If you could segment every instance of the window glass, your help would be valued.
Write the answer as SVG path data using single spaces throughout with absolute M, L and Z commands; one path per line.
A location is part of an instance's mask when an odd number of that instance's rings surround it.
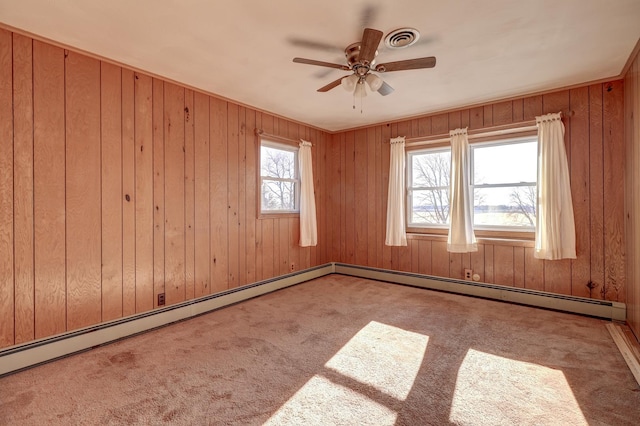
M 536 213 L 537 148 L 537 137 L 474 145 L 470 145 L 472 186 L 474 203 L 474 226 L 478 229 L 495 229 L 508 228 L 514 230 L 530 230 L 535 227 Z
M 537 146 L 537 136 L 495 142 L 470 144 L 469 182 L 474 205 L 473 216 L 475 229 L 500 230 L 517 230 L 530 231 L 535 228 L 536 213 Z M 449 148 L 434 148 L 407 152 L 407 224 L 411 227 L 436 227 L 446 228 L 449 223 L 449 194 L 451 154 Z
M 409 153 L 408 200 L 407 206 L 408 216 L 408 225 L 413 226 L 446 226 L 449 218 L 449 183 L 451 154 L 449 149 L 439 149 Z
M 298 151 L 296 147 L 264 141 L 262 141 L 260 153 L 261 187 L 261 211 L 265 213 L 297 212 L 299 208 L 299 194 Z
M 474 184 L 497 184 L 507 182 L 535 182 L 537 173 L 537 143 L 535 140 L 518 143 L 478 145 L 471 145 L 471 149 L 474 163 Z

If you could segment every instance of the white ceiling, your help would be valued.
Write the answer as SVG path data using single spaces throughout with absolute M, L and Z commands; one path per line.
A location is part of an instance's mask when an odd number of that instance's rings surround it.
M 228 1 L 206 0 L 0 0 L 0 23 L 16 28 L 264 110 L 331 131 L 339 130 L 581 83 L 619 75 L 640 36 L 640 0 L 484 0 L 480 1 L 410 0 L 236 0 Z M 386 33 L 403 26 L 420 30 L 421 39 L 415 46 L 393 51 L 380 46 L 377 63 L 436 55 L 438 64 L 432 69 L 393 72 L 381 75 L 396 91 L 390 95 L 370 94 L 353 110 L 353 96 L 338 87 L 326 93 L 317 93 L 316 89 L 348 73 L 339 70 L 292 63 L 292 58 L 297 56 L 335 63 L 345 60 L 341 49 L 362 38 L 363 22 Z M 337 47 L 333 49 L 311 48 L 309 42 Z M 375 11 L 367 19 L 366 9 Z

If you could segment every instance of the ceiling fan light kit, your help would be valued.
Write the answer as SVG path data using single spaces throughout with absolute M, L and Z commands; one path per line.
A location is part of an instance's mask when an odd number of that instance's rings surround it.
M 354 94 L 354 96 L 362 98 L 367 96 L 367 95 L 364 84 L 360 81 L 356 86 Z
M 359 80 L 359 78 L 356 74 L 352 74 L 352 75 L 345 77 L 344 76 L 341 80 L 341 84 L 344 89 L 349 92 L 353 92 Z
M 365 79 L 371 90 L 377 92 L 383 84 L 383 80 L 378 76 L 374 74 L 370 73 L 366 75 Z
M 436 57 L 419 58 L 392 62 L 375 65 L 375 59 L 377 55 L 377 50 L 383 36 L 381 31 L 365 27 L 361 42 L 351 43 L 345 50 L 346 65 L 334 64 L 315 60 L 295 57 L 292 62 L 339 69 L 347 71 L 353 71 L 351 75 L 341 77 L 317 90 L 319 92 L 326 92 L 340 85 L 346 90 L 361 98 L 366 96 L 365 81 L 371 90 L 385 96 L 393 92 L 393 88 L 373 72 L 379 73 L 406 70 L 430 68 L 435 67 Z M 391 48 L 404 48 L 413 44 L 420 38 L 417 30 L 410 28 L 401 28 L 388 34 L 384 43 Z

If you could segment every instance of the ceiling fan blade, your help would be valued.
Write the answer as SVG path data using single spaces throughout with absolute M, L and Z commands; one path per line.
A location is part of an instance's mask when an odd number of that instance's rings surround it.
M 369 28 L 365 28 L 363 34 L 358 61 L 370 63 L 375 58 L 375 54 L 383 35 L 381 31 Z
M 378 94 L 379 92 L 382 96 L 386 96 L 392 93 L 394 90 L 390 85 L 385 82 L 384 81 L 382 85 L 378 90 Z
M 332 70 L 328 68 L 319 68 L 318 71 L 313 74 L 313 77 L 317 79 L 323 79 L 327 77 L 328 75 L 332 73 Z
M 361 12 L 360 19 L 361 28 L 366 28 L 373 24 L 376 19 L 378 12 L 378 6 L 372 4 L 368 4 L 364 6 Z
M 349 67 L 343 65 L 331 63 L 320 61 L 295 57 L 292 62 L 299 63 L 327 67 L 339 69 L 344 70 L 349 70 Z
M 386 63 L 377 65 L 375 70 L 379 72 L 386 72 L 417 69 L 432 68 L 436 65 L 436 57 L 426 57 L 424 58 L 419 58 L 408 60 L 399 61 Z
M 337 46 L 332 45 L 328 43 L 321 42 L 294 37 L 290 37 L 286 40 L 292 45 L 298 47 L 307 48 L 326 51 L 329 52 L 337 52 L 344 53 L 344 49 Z
M 345 77 L 341 77 L 336 80 L 322 87 L 317 90 L 319 92 L 326 92 L 340 85 L 342 80 Z

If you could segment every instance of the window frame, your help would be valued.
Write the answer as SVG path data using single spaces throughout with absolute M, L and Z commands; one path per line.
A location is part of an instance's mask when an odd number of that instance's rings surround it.
M 475 219 L 475 195 L 474 190 L 478 188 L 522 187 L 529 186 L 537 187 L 537 177 L 535 182 L 507 182 L 495 184 L 481 184 L 477 185 L 474 183 L 475 175 L 475 150 L 483 148 L 534 142 L 538 143 L 537 135 L 535 136 L 526 136 L 473 143 L 475 144 L 470 144 L 469 161 L 469 175 L 471 195 L 474 202 L 474 207 L 472 210 L 472 218 Z M 510 226 L 488 225 L 476 225 L 473 219 L 474 226 L 474 230 L 483 231 L 505 232 L 528 233 L 535 233 L 535 225 L 531 226 Z
M 412 171 L 412 156 L 430 151 L 434 152 L 451 151 L 449 143 L 438 143 L 430 146 L 411 149 L 407 149 L 405 154 L 406 170 L 405 175 L 406 179 L 405 202 L 406 208 L 405 217 L 406 223 L 405 227 L 407 233 L 430 235 L 447 235 L 449 225 L 430 224 L 424 225 L 416 224 L 411 222 L 412 210 L 411 193 L 419 187 L 411 187 Z M 531 227 L 527 226 L 521 227 L 511 226 L 511 227 L 487 225 L 473 225 L 476 237 L 489 239 L 522 240 L 533 240 L 535 236 L 535 225 Z M 474 166 L 472 153 L 476 147 L 507 145 L 513 143 L 538 142 L 537 132 L 533 134 L 525 134 L 513 137 L 503 138 L 480 138 L 475 141 L 470 141 L 470 159 L 469 163 L 470 189 L 473 193 L 475 187 L 473 179 Z M 483 187 L 496 187 L 500 186 L 507 187 L 537 185 L 537 182 L 520 183 L 515 184 L 499 184 L 477 185 Z M 471 215 L 475 214 L 475 203 Z
M 301 187 L 299 164 L 299 146 L 292 141 L 289 143 L 260 135 L 259 134 L 257 146 L 258 169 L 257 178 L 257 183 L 258 187 L 256 192 L 257 198 L 257 206 L 258 218 L 279 217 L 295 217 L 299 216 L 300 200 L 300 185 Z M 264 146 L 273 149 L 290 152 L 294 153 L 294 178 L 276 178 L 262 175 L 262 147 Z M 275 181 L 292 182 L 294 186 L 294 210 L 264 210 L 262 202 L 263 198 L 263 184 L 265 180 L 268 181 Z
M 438 230 L 440 234 L 442 231 L 447 232 L 449 227 L 448 220 L 446 224 L 430 224 L 424 225 L 418 224 L 414 224 L 411 220 L 413 216 L 412 211 L 412 199 L 411 195 L 413 191 L 426 190 L 431 190 L 435 191 L 444 189 L 448 191 L 450 187 L 437 186 L 439 187 L 415 187 L 411 186 L 413 179 L 412 157 L 426 153 L 433 153 L 450 152 L 450 146 L 442 145 L 427 148 L 411 150 L 406 150 L 406 189 L 405 202 L 406 208 L 405 217 L 407 230 L 414 228 L 421 229 L 429 229 Z

